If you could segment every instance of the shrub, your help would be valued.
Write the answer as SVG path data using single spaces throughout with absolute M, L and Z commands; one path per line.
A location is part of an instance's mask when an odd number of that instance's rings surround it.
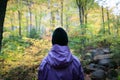
M 38 34 L 36 29 L 34 28 L 33 27 L 30 31 L 29 37 L 32 38 L 39 38 L 39 34 Z
M 116 38 L 115 37 L 114 41 L 113 41 L 111 46 L 110 47 L 113 54 L 113 58 L 120 66 L 120 37 Z

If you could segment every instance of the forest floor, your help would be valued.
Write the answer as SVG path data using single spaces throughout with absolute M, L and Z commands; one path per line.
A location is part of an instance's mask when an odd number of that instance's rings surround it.
M 50 40 L 39 40 L 31 39 L 27 38 L 29 39 L 25 39 L 26 41 L 31 43 L 31 45 L 25 49 L 24 53 L 23 54 L 19 54 L 12 56 L 16 58 L 16 57 L 19 59 L 15 60 L 14 59 L 12 60 L 8 60 L 0 61 L 0 67 L 1 65 L 0 70 L 0 80 L 37 80 L 37 75 L 38 67 L 42 59 L 45 57 L 49 50 L 51 46 L 50 42 L 48 41 Z
M 37 80 L 38 66 L 39 68 L 40 63 L 42 60 L 47 54 L 51 47 L 51 43 L 50 40 L 46 40 L 42 39 L 41 40 L 26 38 L 24 38 L 24 42 L 25 41 L 30 43 L 30 46 L 29 46 L 24 49 L 24 53 L 20 54 L 18 53 L 14 55 L 10 55 L 12 56 L 12 59 L 11 60 L 7 59 L 3 60 L 5 59 L 0 59 L 0 80 Z M 73 43 L 71 47 L 70 45 L 70 47 L 72 52 L 75 52 L 75 55 L 79 57 L 80 59 L 80 54 L 77 53 L 81 53 L 79 51 L 79 45 L 77 45 L 73 46 Z M 89 75 L 86 75 L 85 80 L 91 80 Z M 78 48 L 71 48 L 73 47 L 77 46 L 76 47 Z

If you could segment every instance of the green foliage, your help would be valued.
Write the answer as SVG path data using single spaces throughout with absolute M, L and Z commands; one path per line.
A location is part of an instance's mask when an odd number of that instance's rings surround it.
M 99 47 L 109 47 L 112 43 L 114 38 L 113 35 L 107 35 L 103 36 L 103 34 L 98 34 L 100 35 L 93 35 L 91 39 L 90 37 L 89 40 L 86 44 L 87 46 L 90 45 L 88 46 Z
M 120 80 L 120 75 L 119 73 L 118 80 Z
M 10 80 L 19 80 L 17 79 L 23 80 L 21 79 L 28 80 L 37 80 L 37 71 L 38 71 L 37 69 L 41 61 L 48 52 L 51 45 L 50 44 L 49 40 L 45 40 L 33 39 L 24 37 L 22 38 L 18 36 L 11 36 L 8 38 L 4 38 L 3 43 L 4 41 L 3 50 L 3 51 L 0 57 L 0 60 L 4 60 L 4 63 L 0 64 L 1 67 L 2 64 L 4 68 L 2 68 L 0 67 L 0 76 L 3 75 L 3 78 L 1 79 Z M 7 48 L 10 46 L 11 46 L 14 45 L 17 47 L 21 47 L 20 46 L 21 44 L 23 48 L 25 49 L 22 51 L 22 53 L 16 50 L 12 50 Z M 24 47 L 24 46 L 28 44 L 30 46 Z M 10 43 L 11 43 L 11 45 L 7 45 Z M 22 50 L 22 48 L 18 49 L 21 50 Z M 14 44 L 17 43 L 17 45 Z M 18 75 L 20 76 L 17 76 Z
M 111 51 L 113 52 L 113 57 L 115 61 L 120 62 L 120 37 L 118 37 L 114 38 L 114 42 L 113 40 L 111 47 Z
M 33 27 L 30 31 L 29 36 L 31 38 L 36 38 L 34 39 L 39 38 L 39 34 L 38 34 L 36 29 L 34 28 Z
M 7 38 L 3 38 L 3 42 L 2 46 L 3 44 L 2 49 L 1 58 L 5 59 L 9 58 L 10 59 L 14 59 L 16 58 L 12 57 L 18 54 L 23 54 L 26 47 L 30 46 L 30 44 L 31 43 L 27 42 L 20 37 L 18 36 L 10 36 Z

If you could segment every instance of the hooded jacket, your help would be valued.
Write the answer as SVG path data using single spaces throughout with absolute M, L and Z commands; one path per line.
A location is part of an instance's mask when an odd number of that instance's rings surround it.
M 62 46 L 55 44 L 49 52 L 47 57 L 44 58 L 39 67 L 38 76 L 38 80 L 84 80 L 83 70 L 79 60 L 74 56 L 71 53 L 68 46 Z

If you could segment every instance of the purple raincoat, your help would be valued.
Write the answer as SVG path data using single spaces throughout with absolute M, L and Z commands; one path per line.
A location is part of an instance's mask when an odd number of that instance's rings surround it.
M 47 57 L 45 57 L 39 67 L 38 76 L 38 80 L 84 80 L 83 70 L 81 65 L 79 61 L 76 57 L 72 55 L 68 47 L 69 46 L 61 46 L 56 44 L 54 45 L 53 46 Z

